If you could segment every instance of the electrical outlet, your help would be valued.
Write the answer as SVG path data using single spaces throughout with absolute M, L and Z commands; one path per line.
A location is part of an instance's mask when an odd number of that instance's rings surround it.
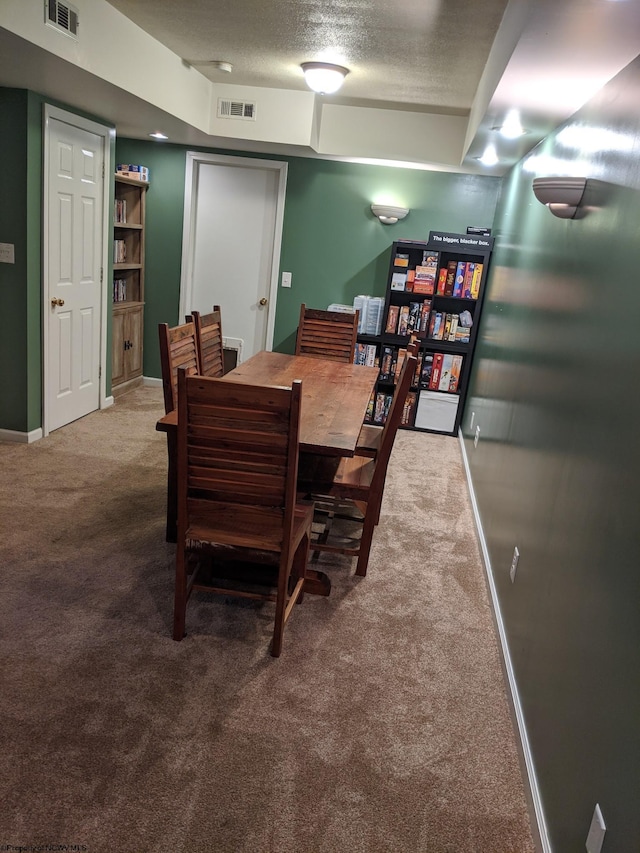
M 604 820 L 599 804 L 596 804 L 593 815 L 586 843 L 586 847 L 587 853 L 600 853 L 603 843 L 606 830 L 606 826 Z
M 515 546 L 512 561 L 510 569 L 510 578 L 512 583 L 514 582 L 516 574 L 519 559 L 520 555 L 519 549 Z
M 469 427 L 469 429 L 473 429 L 475 418 L 475 412 L 472 412 L 471 415 Z
M 478 444 L 480 433 L 480 429 L 479 425 L 476 427 L 474 439 L 474 448 L 476 448 Z
M 291 288 L 292 276 L 292 272 L 282 272 L 281 286 L 284 288 Z

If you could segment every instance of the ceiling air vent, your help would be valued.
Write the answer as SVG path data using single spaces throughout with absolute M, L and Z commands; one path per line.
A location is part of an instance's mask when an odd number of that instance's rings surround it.
M 252 120 L 256 120 L 256 104 L 251 102 L 238 101 L 226 99 L 218 99 L 218 105 L 217 118 Z
M 45 7 L 45 20 L 46 24 L 76 39 L 78 38 L 79 16 L 78 9 L 70 4 L 62 2 L 59 0 L 46 0 Z

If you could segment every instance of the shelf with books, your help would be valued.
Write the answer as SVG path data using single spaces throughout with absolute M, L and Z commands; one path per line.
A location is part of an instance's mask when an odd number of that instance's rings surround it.
M 382 423 L 407 345 L 412 334 L 419 340 L 418 368 L 403 414 L 403 427 L 456 434 L 462 415 L 493 241 L 491 237 L 431 231 L 428 241 L 399 240 L 392 244 L 381 336 L 375 342 L 380 373 L 369 414 L 372 423 Z M 358 336 L 358 341 L 364 344 L 364 336 Z
M 380 335 L 358 334 L 357 337 L 358 341 L 361 342 L 375 344 L 379 344 L 382 339 Z
M 112 298 L 113 319 L 112 328 L 112 383 L 113 387 L 142 375 L 142 334 L 145 293 L 145 202 L 148 183 L 117 174 L 115 178 L 114 207 L 113 213 Z

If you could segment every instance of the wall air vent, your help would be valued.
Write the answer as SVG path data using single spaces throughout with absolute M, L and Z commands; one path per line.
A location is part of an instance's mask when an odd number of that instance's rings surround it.
M 79 18 L 78 9 L 70 4 L 56 0 L 45 0 L 45 23 L 50 26 L 76 39 L 78 38 Z
M 217 117 L 229 119 L 256 120 L 256 104 L 251 102 L 238 101 L 219 98 L 218 103 Z

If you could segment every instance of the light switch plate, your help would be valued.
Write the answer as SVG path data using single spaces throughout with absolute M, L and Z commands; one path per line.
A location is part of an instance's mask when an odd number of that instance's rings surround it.
M 292 274 L 291 272 L 282 272 L 281 286 L 284 288 L 291 288 Z
M 599 804 L 596 804 L 593 815 L 586 843 L 586 847 L 587 853 L 600 853 L 603 843 L 606 830 L 606 826 L 604 820 Z
M 4 263 L 15 264 L 15 249 L 14 244 L 8 243 L 0 243 L 0 262 Z

